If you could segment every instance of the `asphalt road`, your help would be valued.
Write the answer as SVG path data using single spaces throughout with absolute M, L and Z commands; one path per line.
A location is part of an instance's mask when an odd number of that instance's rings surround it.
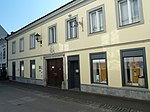
M 6 82 L 2 83 L 0 81 L 0 112 L 150 112 L 150 102 L 148 102 L 137 100 L 127 99 L 114 97 L 108 96 L 102 96 L 89 94 L 71 91 L 63 91 L 58 89 L 48 88 L 38 86 L 22 84 L 10 82 Z
M 22 88 L 17 88 L 7 85 L 3 84 L 2 86 L 0 83 L 0 112 L 101 112 L 99 111 L 103 112 L 107 111 L 106 109 L 102 109 L 95 107 L 79 103 L 75 102 L 72 100 L 70 100 L 70 101 L 59 98 L 57 96 L 46 93 L 40 92 L 41 91 L 31 90 L 27 90 Z M 110 112 L 109 110 L 108 112 Z

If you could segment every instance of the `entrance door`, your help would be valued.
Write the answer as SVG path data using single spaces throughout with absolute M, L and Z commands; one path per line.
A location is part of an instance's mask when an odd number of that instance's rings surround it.
M 47 85 L 61 88 L 62 83 L 63 79 L 63 59 L 62 58 L 60 59 L 47 60 Z
M 69 66 L 68 64 L 69 70 L 68 68 L 69 72 L 68 70 L 69 76 L 68 75 L 69 80 L 69 89 L 76 88 L 80 89 L 80 77 L 79 62 L 79 56 L 71 56 L 73 57 L 68 57 L 68 62 Z
M 12 64 L 12 80 L 16 80 L 16 65 L 14 61 Z

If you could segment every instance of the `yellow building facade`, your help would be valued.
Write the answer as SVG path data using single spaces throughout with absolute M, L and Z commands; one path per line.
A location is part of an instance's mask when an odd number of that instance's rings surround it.
M 139 99 L 150 100 L 150 58 L 150 34 L 149 30 L 150 26 L 149 6 L 150 2 L 149 0 L 81 0 L 74 0 L 54 11 L 35 21 L 26 26 L 7 37 L 8 43 L 8 73 L 11 80 L 15 80 L 20 82 L 37 84 L 40 85 L 58 87 L 64 89 L 78 89 L 82 91 L 95 93 Z

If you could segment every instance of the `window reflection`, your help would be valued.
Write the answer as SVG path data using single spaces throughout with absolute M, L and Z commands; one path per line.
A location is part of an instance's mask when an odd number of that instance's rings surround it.
M 133 86 L 140 86 L 145 87 L 144 73 L 143 66 L 144 62 L 143 64 L 143 57 L 127 57 L 129 58 L 124 58 L 124 62 L 125 76 L 125 81 L 126 85 Z
M 93 65 L 93 82 L 97 83 L 101 83 L 106 84 L 107 83 L 106 78 L 106 60 L 104 59 L 96 59 L 98 60 L 94 60 L 92 61 Z

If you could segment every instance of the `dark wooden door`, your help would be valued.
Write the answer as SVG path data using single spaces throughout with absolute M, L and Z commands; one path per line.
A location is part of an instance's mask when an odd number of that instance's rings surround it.
M 16 80 L 16 63 L 14 61 L 12 64 L 12 80 Z
M 47 60 L 47 85 L 51 86 L 58 87 L 60 88 L 63 80 L 63 59 L 55 59 L 51 60 Z
M 71 82 L 71 88 L 80 88 L 80 80 L 79 67 L 79 62 L 77 61 L 71 61 L 70 64 L 70 68 Z

